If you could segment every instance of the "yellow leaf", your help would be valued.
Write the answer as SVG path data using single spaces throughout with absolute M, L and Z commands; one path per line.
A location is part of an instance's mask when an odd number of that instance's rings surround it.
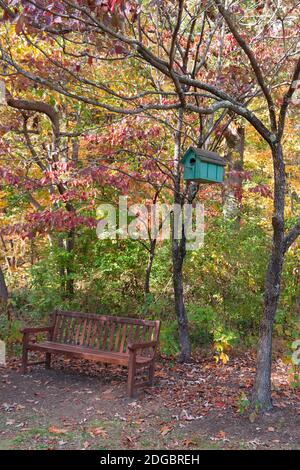
M 222 352 L 220 355 L 220 358 L 223 363 L 223 364 L 227 364 L 229 361 L 229 356 L 225 353 Z

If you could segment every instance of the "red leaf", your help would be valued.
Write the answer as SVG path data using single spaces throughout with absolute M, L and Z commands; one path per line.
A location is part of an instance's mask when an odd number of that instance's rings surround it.
M 23 19 L 21 18 L 19 18 L 16 24 L 16 34 L 18 35 L 22 32 L 23 26 Z
M 122 0 L 109 0 L 109 3 L 108 3 L 110 11 L 112 12 L 114 11 L 116 6 L 120 3 L 121 3 Z

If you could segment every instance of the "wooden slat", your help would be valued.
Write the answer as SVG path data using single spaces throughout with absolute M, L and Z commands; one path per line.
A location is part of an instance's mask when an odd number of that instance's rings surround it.
M 110 322 L 105 320 L 103 328 L 104 330 L 103 338 L 102 347 L 101 349 L 105 351 L 106 349 L 107 340 L 109 335 L 110 327 Z
M 90 341 L 90 347 L 94 347 L 95 345 L 96 336 L 98 324 L 98 321 L 94 320 L 94 321 L 91 334 Z
M 91 347 L 100 350 L 105 350 L 118 352 L 124 352 L 127 348 L 128 342 L 141 342 L 158 339 L 160 322 L 156 321 L 98 315 L 79 312 L 73 312 L 57 311 L 54 315 L 55 326 L 52 340 L 68 344 L 74 344 Z M 148 355 L 149 351 L 145 350 L 142 353 Z
M 67 345 L 60 343 L 48 342 L 46 341 L 41 343 L 31 344 L 28 345 L 28 349 L 35 351 L 50 352 L 60 353 L 64 355 L 97 361 L 123 365 L 128 365 L 129 358 L 129 354 L 122 353 L 101 351 L 97 351 L 91 348 L 82 347 L 71 345 Z M 137 361 L 137 365 L 143 366 L 148 363 L 151 359 L 140 356 L 135 357 Z
M 135 325 L 131 324 L 130 323 L 129 328 L 127 340 L 126 347 L 126 353 L 128 349 L 128 344 L 132 342 L 133 340 L 133 332 L 134 326 Z
M 87 322 L 87 318 L 84 318 L 82 324 L 80 338 L 79 343 L 80 341 L 80 345 L 81 347 L 84 343 L 85 334 Z
M 148 326 L 144 325 L 143 330 L 142 338 L 142 342 L 146 342 L 147 340 L 147 339 L 149 328 Z M 148 354 L 148 349 L 143 349 L 142 351 L 142 355 L 146 357 Z
M 99 320 L 99 319 L 104 320 L 115 321 L 119 323 L 130 323 L 140 325 L 151 325 L 155 326 L 156 322 L 157 321 L 149 320 L 145 320 L 126 317 L 110 316 L 105 315 L 105 316 L 101 315 L 91 314 L 80 312 L 58 311 L 58 314 L 62 316 L 69 316 L 87 318 L 93 318 Z
M 119 343 L 121 331 L 122 325 L 118 322 L 117 326 L 117 330 L 115 338 L 114 351 L 118 351 L 119 347 Z
M 72 321 L 70 329 L 70 333 L 69 340 L 70 344 L 75 344 L 75 337 L 77 325 L 78 323 L 76 318 L 71 317 L 71 321 Z
M 139 342 L 141 330 L 141 326 L 139 325 L 137 325 L 135 330 L 134 337 L 133 341 L 135 342 Z
M 63 341 L 64 343 L 68 343 L 69 341 L 71 330 L 70 332 L 71 328 L 72 317 L 67 317 L 66 320 L 64 328 L 63 337 Z
M 124 323 L 123 328 L 121 339 L 120 345 L 119 352 L 123 353 L 124 351 L 124 347 L 126 338 L 127 328 L 127 326 L 129 325 L 125 324 Z
M 96 337 L 95 348 L 96 349 L 100 350 L 101 348 L 101 338 L 103 335 L 103 320 L 100 319 L 97 323 Z
M 145 337 L 145 342 L 152 341 L 152 335 L 154 328 L 153 326 L 148 326 L 147 329 Z M 145 356 L 149 356 L 152 352 L 151 348 L 148 348 L 144 350 L 144 354 Z
M 60 319 L 59 327 L 57 337 L 57 341 L 61 342 L 62 335 L 62 331 L 64 326 L 66 316 L 65 318 L 65 316 L 61 316 Z
M 52 322 L 53 328 L 52 332 L 49 333 L 48 340 L 53 340 L 54 338 L 54 332 L 57 316 L 57 312 L 56 309 L 53 313 L 52 318 Z
M 154 327 L 150 326 L 149 329 L 149 336 L 148 341 L 150 341 L 154 340 L 153 335 L 154 337 Z
M 94 322 L 94 320 L 93 319 L 89 319 L 87 325 L 86 331 L 86 335 L 84 344 L 88 347 L 90 342 L 90 338 L 92 326 Z
M 70 325 L 71 317 L 66 317 L 64 325 L 64 329 L 62 338 L 62 342 L 64 343 L 68 343 L 68 340 L 70 332 Z
M 115 330 L 116 324 L 114 321 L 111 325 L 110 336 L 108 349 L 109 351 L 113 351 L 114 344 Z
M 101 320 L 99 323 L 98 329 L 99 333 L 98 349 L 101 350 L 103 349 L 103 345 L 105 333 L 106 323 L 106 319 L 105 321 L 102 317 Z
M 54 326 L 53 340 L 56 340 L 58 337 L 59 332 L 60 324 L 62 320 L 62 316 L 57 314 L 56 316 L 55 327 Z
M 75 337 L 75 341 L 76 345 L 79 345 L 80 343 L 80 339 L 81 329 L 83 321 L 83 318 L 79 318 L 81 319 L 78 319 L 78 323 L 76 329 Z

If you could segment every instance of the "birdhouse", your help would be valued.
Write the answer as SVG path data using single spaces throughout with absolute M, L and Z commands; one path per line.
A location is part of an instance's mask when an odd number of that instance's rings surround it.
M 206 183 L 222 183 L 224 180 L 224 169 L 226 162 L 217 153 L 193 147 L 190 147 L 184 155 L 181 161 L 184 167 L 184 180 L 195 181 Z

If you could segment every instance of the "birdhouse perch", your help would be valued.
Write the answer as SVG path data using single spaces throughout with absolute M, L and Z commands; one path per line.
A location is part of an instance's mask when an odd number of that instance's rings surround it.
M 226 162 L 217 153 L 193 147 L 190 147 L 184 155 L 181 161 L 184 167 L 184 180 L 192 181 L 196 181 L 204 183 L 222 183 L 224 180 L 224 167 L 226 166 Z

